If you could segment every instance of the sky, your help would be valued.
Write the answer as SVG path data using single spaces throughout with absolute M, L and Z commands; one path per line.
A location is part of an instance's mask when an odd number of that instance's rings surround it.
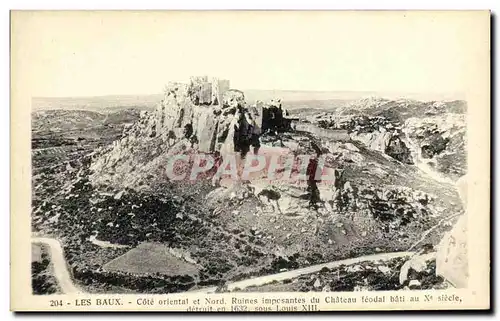
M 409 93 L 461 93 L 470 85 L 467 75 L 472 65 L 472 51 L 485 39 L 476 35 L 485 27 L 478 22 L 479 14 L 433 12 L 279 12 L 82 12 L 18 12 L 12 14 L 12 68 L 29 88 L 33 97 L 76 96 L 91 96 L 121 94 L 159 94 L 168 81 L 185 81 L 192 75 L 207 75 L 231 80 L 232 88 L 254 89 L 337 91 L 359 91 Z

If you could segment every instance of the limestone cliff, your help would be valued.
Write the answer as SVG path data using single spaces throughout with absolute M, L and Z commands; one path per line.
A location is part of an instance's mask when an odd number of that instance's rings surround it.
M 225 80 L 213 79 L 209 81 L 207 77 L 193 77 L 188 84 L 180 83 L 170 83 L 165 89 L 163 99 L 152 113 L 143 112 L 139 121 L 134 124 L 124 132 L 121 140 L 114 142 L 112 146 L 97 153 L 91 167 L 93 171 L 92 180 L 94 184 L 108 183 L 118 183 L 130 187 L 139 187 L 146 184 L 146 180 L 156 176 L 159 180 L 165 178 L 164 167 L 167 162 L 168 157 L 176 153 L 194 151 L 209 153 L 220 150 L 230 131 L 230 125 L 233 121 L 237 104 L 245 99 L 241 92 L 229 90 L 229 82 Z
M 248 153 L 250 146 L 258 146 L 258 141 L 251 135 L 260 135 L 262 126 L 267 124 L 263 115 L 269 109 L 278 107 L 265 105 L 261 103 L 254 106 L 247 106 L 244 93 L 235 89 L 230 89 L 229 81 L 204 77 L 192 77 L 189 83 L 171 83 L 166 86 L 163 99 L 153 112 L 143 112 L 138 122 L 126 127 L 120 140 L 114 142 L 112 146 L 96 151 L 91 168 L 92 172 L 91 179 L 94 185 L 112 185 L 137 189 L 151 188 L 154 182 L 167 182 L 166 168 L 169 158 L 174 154 L 205 153 L 217 153 L 223 156 L 229 153 Z M 283 120 L 266 127 L 282 127 Z

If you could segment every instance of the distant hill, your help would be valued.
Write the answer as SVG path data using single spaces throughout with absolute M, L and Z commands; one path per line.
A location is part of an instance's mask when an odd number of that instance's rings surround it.
M 461 100 L 445 101 L 421 101 L 406 99 L 394 100 L 379 98 L 367 98 L 352 102 L 343 106 L 336 111 L 343 115 L 351 115 L 355 114 L 373 116 L 382 116 L 390 119 L 404 121 L 409 118 L 414 117 L 419 117 L 452 113 L 455 114 L 464 114 L 468 111 L 466 102 Z
M 55 110 L 59 109 L 76 110 L 84 110 L 95 111 L 103 113 L 114 112 L 121 109 L 127 109 L 132 108 L 142 110 L 152 110 L 163 98 L 163 94 L 140 95 L 115 95 L 88 97 L 34 97 L 32 100 L 32 110 Z M 291 109 L 304 108 L 333 109 L 344 106 L 351 102 L 364 98 L 372 97 L 376 96 L 390 98 L 396 95 L 368 92 L 314 91 L 274 90 L 251 90 L 243 90 L 245 94 L 245 98 L 248 103 L 253 103 L 257 100 L 268 101 L 274 98 L 281 98 L 286 108 Z M 431 97 L 415 98 L 419 95 L 409 95 L 404 98 L 423 100 L 441 100 L 446 98 Z
M 35 132 L 44 133 L 53 132 L 76 131 L 87 130 L 91 128 L 106 126 L 118 126 L 120 127 L 127 123 L 133 123 L 139 119 L 139 111 L 134 108 L 124 109 L 116 110 L 116 112 L 101 113 L 90 110 L 80 110 L 76 109 L 66 110 L 62 109 L 50 110 L 40 110 L 32 112 L 32 130 Z
M 82 110 L 47 110 L 45 111 L 37 111 L 32 114 L 32 130 L 36 132 L 52 132 L 72 130 L 79 130 L 91 127 L 97 124 L 101 124 L 106 120 L 106 115 L 92 111 Z
M 32 101 L 32 106 L 33 110 L 63 109 L 70 109 L 91 110 L 103 112 L 103 109 L 139 108 L 150 109 L 155 107 L 163 98 L 163 94 L 152 94 L 150 95 L 117 95 L 86 97 L 34 97 Z M 244 90 L 246 102 L 253 103 L 257 100 L 268 101 L 274 98 L 281 98 L 284 102 L 292 104 L 292 108 L 298 105 L 313 101 L 347 101 L 352 99 L 336 98 L 340 95 L 335 92 L 295 91 L 271 90 Z M 361 97 L 356 94 L 356 98 Z
M 361 98 L 367 96 L 371 95 L 374 93 L 362 92 L 348 92 L 326 91 L 305 91 L 283 90 L 244 90 L 246 101 L 252 103 L 257 100 L 267 101 L 276 98 L 281 98 L 284 102 L 315 101 L 333 101 L 338 100 L 347 101 Z
M 109 112 L 113 112 L 120 109 L 127 109 L 132 108 L 144 110 L 152 109 L 160 102 L 163 97 L 162 93 L 152 95 L 123 95 L 84 97 L 34 97 L 32 100 L 32 110 L 55 110 L 59 109 L 74 110 L 84 110 L 95 111 L 103 113 Z
M 408 99 L 423 101 L 436 101 L 447 100 L 447 101 L 464 99 L 463 95 L 450 93 L 436 94 L 428 93 L 430 94 L 406 93 L 408 94 L 365 91 L 309 91 L 287 90 L 265 90 L 243 89 L 247 101 L 251 103 L 258 99 L 265 101 L 274 98 L 281 98 L 284 102 L 291 101 L 295 102 L 298 101 L 356 101 L 364 98 L 379 97 L 393 100 Z

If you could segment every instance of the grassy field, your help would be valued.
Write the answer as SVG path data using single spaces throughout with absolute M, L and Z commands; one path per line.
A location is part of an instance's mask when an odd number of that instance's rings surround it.
M 146 242 L 142 244 L 104 265 L 103 269 L 110 271 L 117 271 L 135 274 L 145 274 L 160 273 L 168 275 L 191 274 L 196 274 L 198 271 L 198 267 L 194 264 L 189 263 L 182 259 L 176 257 L 169 252 L 168 247 L 163 244 Z

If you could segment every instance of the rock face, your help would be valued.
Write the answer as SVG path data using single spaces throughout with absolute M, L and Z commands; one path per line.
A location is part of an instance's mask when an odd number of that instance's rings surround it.
M 156 136 L 171 137 L 175 139 L 182 138 L 190 139 L 198 144 L 198 149 L 203 152 L 212 152 L 215 148 L 216 139 L 218 130 L 223 131 L 228 128 L 218 128 L 219 120 L 218 114 L 224 106 L 217 104 L 222 98 L 223 92 L 221 94 L 220 90 L 226 90 L 227 87 L 224 81 L 213 79 L 209 83 L 206 77 L 192 78 L 190 84 L 171 84 L 168 89 L 162 102 L 158 107 L 154 118 L 157 122 L 156 129 Z
M 468 257 L 467 234 L 467 216 L 465 213 L 457 222 L 451 231 L 445 235 L 439 245 L 436 261 L 436 274 L 445 278 L 456 287 L 463 288 L 467 287 L 469 273 L 468 268 Z M 462 177 L 457 183 L 458 191 L 465 206 L 467 203 L 467 184 L 466 177 Z
M 165 167 L 172 155 L 200 152 L 205 153 L 218 153 L 223 157 L 229 153 L 240 153 L 244 157 L 252 147 L 258 148 L 263 124 L 270 129 L 283 129 L 286 122 L 286 117 L 277 117 L 264 111 L 276 108 L 273 104 L 247 107 L 244 92 L 230 88 L 229 81 L 205 77 L 192 77 L 189 83 L 171 83 L 166 87 L 163 99 L 154 112 L 141 114 L 139 121 L 127 127 L 119 141 L 115 141 L 110 148 L 98 151 L 91 167 L 93 174 L 91 178 L 94 184 L 124 185 L 135 189 L 153 180 L 167 181 Z
M 410 151 L 399 134 L 397 133 L 385 131 L 376 131 L 369 133 L 351 134 L 352 139 L 358 141 L 362 142 L 371 149 L 379 151 L 384 153 L 403 163 L 413 165 L 413 160 Z
M 406 137 L 408 137 L 409 147 L 412 152 L 412 156 L 422 167 L 426 167 L 445 176 L 455 180 L 462 176 L 467 172 L 466 148 L 466 122 L 464 114 L 447 114 L 421 118 L 408 118 L 403 126 Z
M 467 236 L 467 215 L 463 215 L 457 222 L 450 233 L 446 234 L 439 245 L 436 261 L 436 274 L 443 277 L 456 287 L 459 288 L 466 288 L 468 284 L 468 278 L 469 274 L 468 267 Z
M 362 143 L 370 149 L 379 151 L 405 164 L 415 165 L 429 174 L 445 180 L 454 181 L 466 173 L 467 169 L 466 154 L 466 123 L 465 118 L 466 104 L 462 101 L 440 102 L 422 102 L 407 100 L 394 101 L 383 99 L 363 99 L 340 108 L 334 113 L 323 113 L 308 117 L 307 121 L 325 129 L 336 129 L 347 130 L 351 139 Z
M 384 153 L 403 163 L 412 165 L 414 163 L 413 158 L 410 150 L 405 143 L 402 138 L 396 135 L 391 137 L 390 138 L 385 148 Z
M 399 123 L 390 120 L 382 116 L 352 115 L 335 115 L 322 114 L 312 117 L 309 121 L 318 124 L 319 127 L 326 129 L 346 130 L 350 139 L 361 142 L 370 149 L 382 152 L 403 163 L 412 165 L 414 164 L 410 150 L 407 146 L 406 138 Z
M 290 186 L 286 184 L 277 184 L 271 185 L 267 184 L 251 183 L 250 185 L 255 195 L 260 201 L 262 203 L 263 211 L 271 213 L 278 213 L 286 217 L 300 217 L 309 213 L 308 207 L 310 202 L 308 197 L 309 193 L 306 186 Z
M 136 186 L 148 178 L 141 175 L 165 176 L 164 169 L 168 156 L 177 153 L 186 152 L 191 149 L 206 153 L 210 153 L 219 150 L 221 146 L 220 141 L 224 142 L 236 112 L 237 104 L 223 104 L 224 98 L 229 90 L 229 82 L 225 80 L 213 79 L 209 80 L 205 77 L 192 77 L 188 84 L 178 83 L 170 83 L 165 90 L 163 99 L 154 112 L 148 113 L 142 113 L 139 121 L 125 131 L 121 140 L 115 142 L 111 148 L 101 151 L 95 159 L 91 168 L 93 172 L 92 179 L 94 183 L 106 183 L 121 182 L 130 187 Z

